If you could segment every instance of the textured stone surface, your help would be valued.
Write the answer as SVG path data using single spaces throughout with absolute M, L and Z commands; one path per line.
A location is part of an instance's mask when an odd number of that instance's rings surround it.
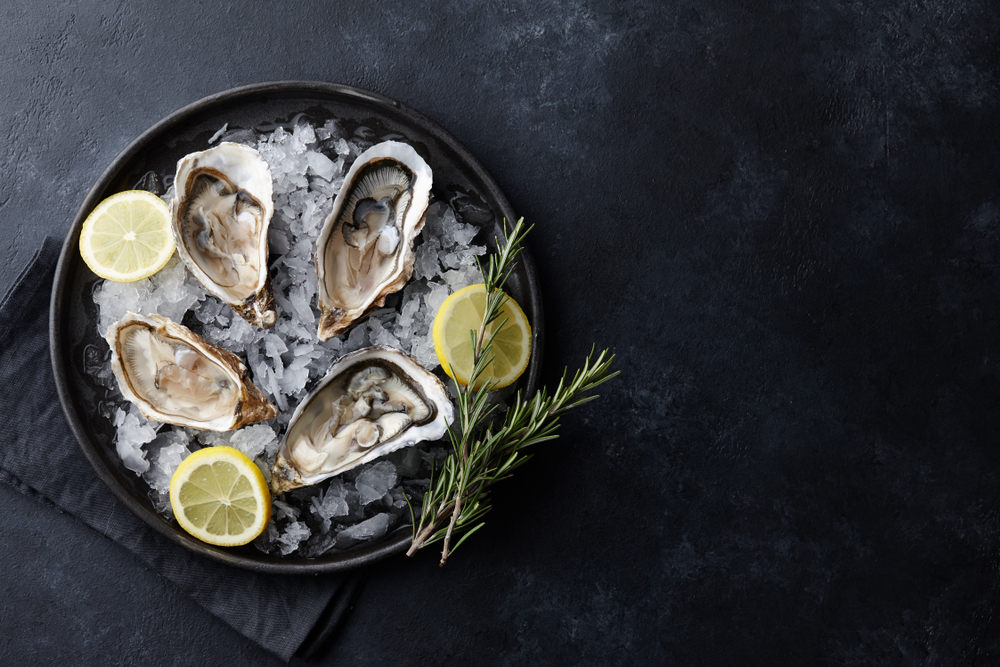
M 0 116 L 8 120 L 7 148 L 0 153 L 0 223 L 4 289 L 45 234 L 63 235 L 89 187 L 122 148 L 150 125 L 187 102 L 236 85 L 283 78 L 328 80 L 370 88 L 415 107 L 452 132 L 477 155 L 529 222 L 547 308 L 546 378 L 579 365 L 592 343 L 613 348 L 622 374 L 597 402 L 564 420 L 560 437 L 500 488 L 486 526 L 441 570 L 433 554 L 379 564 L 344 628 L 319 664 L 672 664 L 989 665 L 999 661 L 997 552 L 1000 548 L 1000 305 L 1000 8 L 990 2 L 512 2 L 281 3 L 201 4 L 180 0 L 140 10 L 131 3 L 6 3 L 0 30 Z M 33 655 L 40 664 L 274 664 L 273 659 L 199 609 L 95 532 L 2 486 L 5 511 L 0 546 L 1 662 Z

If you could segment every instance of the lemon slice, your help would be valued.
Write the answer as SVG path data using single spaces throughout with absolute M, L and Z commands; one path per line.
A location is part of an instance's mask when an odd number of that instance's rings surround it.
M 432 332 L 437 357 L 446 373 L 463 385 L 467 385 L 473 368 L 473 347 L 469 330 L 478 332 L 483 320 L 486 301 L 485 284 L 477 284 L 459 290 L 446 299 L 435 316 Z M 531 329 L 525 314 L 514 300 L 508 297 L 502 307 L 500 316 L 487 327 L 487 336 L 506 319 L 493 344 L 493 359 L 481 377 L 482 382 L 491 376 L 497 381 L 496 388 L 509 386 L 526 370 L 531 353 Z
M 118 193 L 101 201 L 83 223 L 80 239 L 80 253 L 89 268 L 100 277 L 119 282 L 133 282 L 153 275 L 167 263 L 174 251 L 169 209 L 160 198 L 148 191 L 132 190 Z
M 183 460 L 171 478 L 169 489 L 170 502 L 178 523 L 189 533 L 200 540 L 218 546 L 235 546 L 247 544 L 263 532 L 270 519 L 271 499 L 267 484 L 259 468 L 243 453 L 231 447 L 217 446 L 198 450 Z

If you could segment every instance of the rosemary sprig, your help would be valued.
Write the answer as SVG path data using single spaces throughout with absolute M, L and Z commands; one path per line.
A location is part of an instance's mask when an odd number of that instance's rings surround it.
M 407 553 L 411 556 L 424 547 L 443 541 L 440 565 L 470 536 L 484 525 L 482 518 L 490 508 L 489 488 L 528 460 L 531 455 L 523 451 L 529 446 L 555 439 L 560 416 L 567 411 L 596 398 L 585 394 L 619 373 L 609 371 L 614 358 L 605 349 L 594 360 L 594 349 L 587 357 L 582 368 L 569 381 L 567 369 L 551 397 L 544 387 L 528 400 L 517 393 L 501 424 L 495 428 L 492 419 L 496 406 L 488 404 L 489 395 L 496 383 L 492 377 L 484 374 L 493 357 L 493 341 L 507 320 L 500 321 L 490 330 L 489 325 L 497 321 L 507 297 L 502 289 L 514 266 L 522 241 L 531 228 L 525 229 L 521 218 L 501 244 L 498 238 L 499 253 L 490 256 L 487 265 L 479 264 L 486 288 L 487 297 L 483 320 L 478 330 L 470 330 L 474 363 L 468 386 L 457 384 L 458 428 L 449 428 L 449 436 L 453 449 L 437 474 L 432 473 L 431 487 L 424 496 L 419 522 L 413 516 L 413 541 Z

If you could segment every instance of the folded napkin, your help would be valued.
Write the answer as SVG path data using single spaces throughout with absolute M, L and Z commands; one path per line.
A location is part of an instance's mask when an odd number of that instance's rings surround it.
M 210 612 L 248 638 L 287 661 L 294 655 L 307 659 L 324 646 L 349 609 L 364 579 L 359 574 L 307 576 L 267 575 L 234 568 L 200 557 L 166 540 L 125 508 L 96 476 L 67 425 L 58 398 L 49 356 L 49 298 L 60 245 L 48 237 L 0 303 L 0 410 L 6 417 L 0 421 L 0 477 L 20 490 L 47 501 L 130 550 L 152 570 L 165 577 Z

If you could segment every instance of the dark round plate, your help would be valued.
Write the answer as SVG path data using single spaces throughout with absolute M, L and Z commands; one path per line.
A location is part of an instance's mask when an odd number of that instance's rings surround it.
M 274 82 L 236 88 L 202 99 L 166 117 L 133 141 L 109 166 L 88 193 L 67 234 L 57 268 L 51 300 L 50 335 L 52 362 L 61 403 L 71 428 L 97 475 L 130 510 L 168 539 L 206 557 L 251 570 L 284 573 L 314 573 L 347 570 L 406 551 L 412 539 L 410 526 L 400 527 L 378 542 L 356 550 L 310 558 L 282 557 L 265 554 L 253 547 L 221 548 L 198 541 L 154 511 L 146 482 L 123 466 L 115 450 L 113 426 L 98 408 L 107 391 L 92 380 L 88 371 L 108 347 L 97 331 L 97 312 L 90 296 L 97 278 L 82 261 L 77 248 L 82 221 L 100 201 L 114 193 L 134 188 L 146 173 L 172 174 L 177 160 L 194 150 L 203 150 L 219 128 L 265 128 L 292 121 L 300 113 L 317 123 L 336 117 L 344 129 L 367 128 L 375 141 L 384 137 L 400 138 L 414 146 L 434 171 L 433 197 L 450 202 L 460 220 L 486 230 L 491 241 L 515 216 L 504 194 L 476 158 L 449 133 L 416 111 L 382 95 L 344 85 L 316 82 Z M 543 332 L 540 293 L 533 261 L 526 251 L 507 284 L 507 290 L 523 307 L 533 327 L 533 354 L 527 371 L 517 385 L 530 392 L 538 388 Z

